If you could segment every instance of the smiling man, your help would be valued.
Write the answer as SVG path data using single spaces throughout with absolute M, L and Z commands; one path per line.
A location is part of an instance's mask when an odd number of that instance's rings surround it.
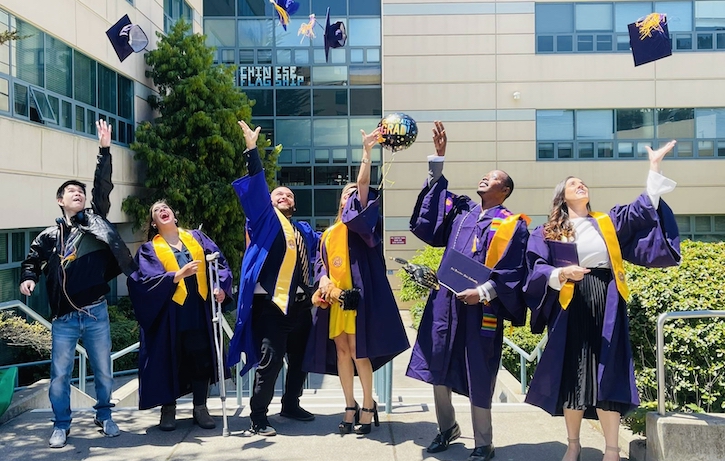
M 492 438 L 491 411 L 492 396 L 501 357 L 504 319 L 511 320 L 514 325 L 522 325 L 525 318 L 525 307 L 521 289 L 525 279 L 524 255 L 528 236 L 526 215 L 512 215 L 502 204 L 513 193 L 514 183 L 510 176 L 502 170 L 493 170 L 486 174 L 477 185 L 478 203 L 466 196 L 449 193 L 447 180 L 442 174 L 447 139 L 442 122 L 435 122 L 433 137 L 437 155 L 429 156 L 429 177 L 417 201 L 410 222 L 410 229 L 419 239 L 432 246 L 446 248 L 443 258 L 456 253 L 485 265 L 491 270 L 489 278 L 478 285 L 473 284 L 457 293 L 445 288 L 430 293 L 421 321 L 406 376 L 432 384 L 439 432 L 427 449 L 430 454 L 446 450 L 451 442 L 461 435 L 451 400 L 452 392 L 468 396 L 470 401 L 475 447 L 468 461 L 489 461 L 495 454 Z M 446 270 L 442 263 L 439 275 Z
M 136 266 L 128 249 L 113 225 L 105 219 L 110 208 L 109 196 L 113 186 L 110 148 L 111 128 L 105 121 L 100 120 L 96 123 L 100 147 L 95 170 L 91 208 L 86 208 L 86 185 L 76 180 L 65 181 L 57 190 L 56 200 L 63 214 L 53 226 L 47 228 L 36 237 L 22 266 L 20 290 L 23 295 L 31 296 L 42 271 L 46 276 L 46 284 L 52 316 L 51 380 L 49 395 L 54 415 L 54 429 L 49 441 L 51 449 L 65 446 L 71 423 L 70 382 L 74 365 L 75 346 L 81 338 L 93 368 L 97 401 L 94 421 L 108 438 L 117 436 L 121 433 L 111 417 L 111 394 L 113 379 L 112 375 L 110 326 L 105 295 L 111 290 L 107 283 L 122 272 L 130 276 Z
M 242 375 L 256 365 L 253 394 L 250 400 L 251 432 L 265 436 L 277 435 L 267 418 L 268 408 L 274 394 L 274 386 L 286 355 L 288 366 L 280 416 L 303 421 L 313 421 L 314 415 L 300 407 L 299 401 L 306 376 L 302 369 L 302 362 L 311 324 L 312 269 L 319 253 L 319 235 L 307 222 L 294 222 L 290 220 L 295 210 L 295 196 L 288 187 L 279 187 L 269 192 L 256 144 L 260 129 L 253 130 L 244 122 L 240 121 L 247 148 L 244 153 L 249 174 L 232 183 L 247 218 L 248 245 L 243 258 L 237 321 L 229 352 L 229 367 L 239 362 L 241 353 L 246 355 Z

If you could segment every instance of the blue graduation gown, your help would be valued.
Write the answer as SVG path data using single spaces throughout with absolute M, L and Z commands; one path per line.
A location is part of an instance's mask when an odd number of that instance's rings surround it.
M 358 358 L 369 358 L 375 371 L 410 346 L 408 341 L 395 299 L 386 276 L 386 267 L 382 249 L 382 224 L 380 214 L 380 196 L 371 190 L 367 206 L 363 209 L 356 191 L 350 196 L 342 215 L 342 221 L 348 228 L 348 243 L 353 286 L 361 289 L 361 297 L 357 312 L 355 324 L 356 353 Z M 329 309 L 317 308 L 313 318 L 313 324 L 307 344 L 303 369 L 310 372 L 337 375 L 337 358 L 334 340 L 329 339 Z M 317 278 L 326 273 L 328 262 L 327 249 L 322 242 L 321 257 L 316 266 Z
M 166 271 L 157 256 L 152 242 L 146 242 L 139 249 L 135 258 L 139 268 L 128 277 L 127 284 L 135 315 L 141 328 L 139 356 L 139 408 L 143 410 L 172 402 L 191 391 L 191 387 L 182 390 L 178 377 L 177 336 L 176 315 L 178 306 L 172 299 L 178 284 L 173 282 L 174 273 Z M 226 299 L 231 300 L 232 274 L 224 257 L 215 243 L 200 231 L 192 229 L 191 234 L 207 253 L 220 252 L 219 265 L 220 287 L 226 294 Z M 205 316 L 211 351 L 215 351 L 212 322 L 211 299 L 210 295 L 204 305 L 206 312 Z M 208 270 L 205 262 L 198 270 Z M 214 370 L 216 370 L 216 353 L 214 357 Z M 198 296 L 198 293 L 189 293 L 188 296 Z
M 282 231 L 282 226 L 271 202 L 271 197 L 263 170 L 238 179 L 232 184 L 247 218 L 247 227 L 249 238 L 249 244 L 243 256 L 237 308 L 237 318 L 234 334 L 230 343 L 228 357 L 228 363 L 231 367 L 240 361 L 242 352 L 246 357 L 240 376 L 244 375 L 259 362 L 259 346 L 255 343 L 252 332 L 252 303 L 256 284 L 261 270 L 277 235 Z M 317 256 L 315 249 L 319 246 L 319 233 L 315 232 L 308 223 L 301 221 L 293 223 L 304 237 L 308 249 L 309 267 L 314 267 Z
M 431 292 L 424 311 L 406 375 L 431 384 L 449 386 L 455 392 L 469 397 L 474 406 L 490 408 L 502 351 L 503 335 L 503 319 L 509 319 L 516 325 L 524 324 L 526 309 L 521 290 L 525 277 L 524 255 L 528 234 L 525 221 L 519 220 L 513 236 L 501 259 L 493 269 L 490 279 L 498 295 L 485 309 L 497 316 L 497 327 L 491 334 L 482 334 L 483 304 L 465 305 L 445 288 Z M 447 191 L 448 183 L 446 177 L 442 177 L 430 187 L 426 185 L 419 195 L 410 223 L 411 231 L 425 243 L 437 247 L 453 248 L 482 263 L 485 261 L 487 248 L 484 244 L 493 217 L 503 206 L 488 210 L 483 220 L 477 223 L 481 209 L 479 204 L 464 196 L 455 196 Z M 473 253 L 472 243 L 476 235 L 481 241 Z
M 548 342 L 536 370 L 526 397 L 526 402 L 538 406 L 553 415 L 562 415 L 562 407 L 556 408 L 561 382 L 569 310 L 562 310 L 558 300 L 559 292 L 548 286 L 549 276 L 555 267 L 550 264 L 549 250 L 543 236 L 543 229 L 540 225 L 532 234 L 528 244 L 526 256 L 529 272 L 524 292 L 532 313 L 531 328 L 534 333 L 540 333 L 548 326 Z M 631 204 L 612 208 L 609 213 L 615 227 L 623 258 L 631 263 L 647 267 L 666 267 L 678 264 L 680 260 L 679 235 L 673 213 L 664 201 L 660 200 L 658 209 L 654 208 L 647 194 L 643 193 Z M 620 402 L 629 405 L 630 411 L 639 405 L 629 333 L 626 301 L 619 295 L 614 277 L 607 287 L 606 302 L 598 373 L 599 391 L 598 400 Z M 595 218 L 588 217 L 596 229 L 601 233 Z

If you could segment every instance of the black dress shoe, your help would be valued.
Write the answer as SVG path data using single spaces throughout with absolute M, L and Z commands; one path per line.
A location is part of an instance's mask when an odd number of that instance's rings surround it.
M 302 421 L 311 421 L 315 419 L 315 416 L 311 413 L 305 410 L 299 406 L 295 407 L 287 408 L 283 407 L 280 413 L 280 416 L 297 420 Z
M 495 450 L 493 444 L 492 445 L 476 447 L 471 454 L 467 459 L 467 461 L 488 461 L 495 457 Z
M 456 423 L 454 426 L 443 432 L 438 434 L 428 447 L 427 450 L 428 453 L 438 453 L 447 450 L 450 443 L 460 437 L 461 434 L 459 425 Z

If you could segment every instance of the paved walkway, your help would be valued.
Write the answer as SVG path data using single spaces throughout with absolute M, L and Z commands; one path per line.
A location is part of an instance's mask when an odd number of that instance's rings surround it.
M 455 396 L 454 402 L 463 435 L 445 452 L 434 455 L 427 454 L 425 449 L 437 432 L 431 387 L 403 376 L 409 354 L 405 354 L 394 361 L 393 410 L 391 414 L 380 413 L 381 423 L 369 436 L 337 435 L 337 425 L 341 418 L 344 402 L 335 377 L 322 377 L 318 390 L 305 391 L 301 404 L 317 415 L 316 421 L 306 423 L 288 420 L 279 416 L 279 396 L 270 408 L 270 423 L 279 431 L 276 437 L 267 438 L 250 434 L 246 398 L 241 408 L 230 408 L 229 426 L 231 437 L 221 437 L 221 405 L 219 399 L 210 399 L 209 406 L 219 426 L 216 430 L 203 430 L 191 423 L 191 402 L 185 401 L 179 405 L 177 430 L 171 433 L 158 431 L 159 410 L 138 411 L 130 408 L 115 409 L 114 418 L 123 433 L 114 439 L 104 438 L 93 424 L 93 410 L 75 410 L 73 424 L 66 448 L 50 450 L 46 445 L 51 431 L 51 414 L 47 409 L 27 412 L 0 427 L 0 461 L 70 460 L 126 461 L 157 460 L 255 460 L 316 461 L 320 460 L 353 461 L 408 461 L 431 460 L 464 461 L 474 447 L 468 400 Z M 493 412 L 495 459 L 503 461 L 559 461 L 567 447 L 563 418 L 554 418 L 529 405 L 517 403 L 494 404 Z M 600 461 L 602 456 L 603 437 L 586 422 L 582 427 L 583 461 Z M 234 399 L 228 399 L 227 406 L 235 406 Z

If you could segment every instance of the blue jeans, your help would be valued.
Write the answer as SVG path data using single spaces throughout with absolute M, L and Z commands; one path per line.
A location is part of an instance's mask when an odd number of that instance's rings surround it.
M 96 419 L 102 421 L 111 418 L 111 409 L 114 405 L 110 402 L 113 382 L 111 358 L 111 338 L 107 302 L 104 300 L 96 304 L 85 306 L 82 311 L 75 311 L 52 320 L 51 384 L 50 382 L 49 396 L 54 415 L 54 427 L 67 430 L 71 424 L 70 390 L 72 371 L 74 367 L 75 347 L 79 339 L 83 340 L 83 345 L 87 351 L 94 374 L 97 404 L 93 407 L 96 411 Z

